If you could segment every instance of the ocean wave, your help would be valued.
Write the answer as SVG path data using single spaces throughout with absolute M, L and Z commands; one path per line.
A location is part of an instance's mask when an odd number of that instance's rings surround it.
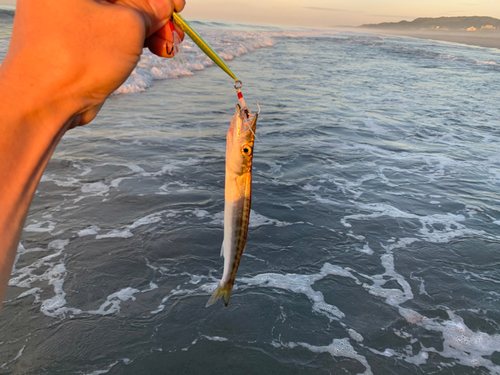
M 500 61 L 492 61 L 485 56 L 483 60 L 481 56 L 482 52 L 477 53 L 477 58 L 470 58 L 470 56 L 463 55 L 464 50 L 463 46 L 443 45 L 436 46 L 419 43 L 418 46 L 414 46 L 410 43 L 404 45 L 400 43 L 395 43 L 389 39 L 384 43 L 377 44 L 380 48 L 390 54 L 396 54 L 416 61 L 420 60 L 428 63 L 431 61 L 444 64 L 453 64 L 452 67 L 465 70 L 473 68 L 500 71 Z
M 116 90 L 115 94 L 127 94 L 145 91 L 156 80 L 168 79 L 191 75 L 208 67 L 213 65 L 213 62 L 187 37 L 181 45 L 181 52 L 178 57 L 171 59 L 166 59 L 155 55 L 148 51 L 144 52 L 138 65 L 124 84 Z M 228 61 L 261 48 L 274 46 L 275 42 L 272 37 L 265 32 L 250 32 L 215 30 L 206 30 L 202 33 L 204 38 L 208 41 L 224 60 Z
M 145 91 L 156 80 L 176 78 L 195 74 L 196 71 L 201 71 L 214 64 L 192 41 L 188 36 L 182 44 L 180 56 L 172 59 L 167 59 L 154 55 L 148 51 L 144 52 L 138 65 L 126 82 L 114 93 L 118 94 L 127 94 Z M 220 29 L 220 27 L 229 25 L 215 22 L 192 21 L 193 25 L 210 28 L 200 31 L 200 33 L 225 61 L 230 61 L 243 55 L 254 52 L 258 49 L 275 46 L 277 38 L 290 38 L 307 37 L 335 33 L 335 31 L 327 30 L 290 30 L 250 31 L 228 30 Z
M 0 9 L 0 21 L 4 21 L 4 20 L 12 22 L 12 21 L 14 17 L 14 10 L 6 9 Z

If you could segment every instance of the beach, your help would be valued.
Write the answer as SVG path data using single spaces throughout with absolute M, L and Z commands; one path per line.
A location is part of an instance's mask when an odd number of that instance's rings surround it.
M 422 39 L 435 40 L 457 43 L 490 48 L 500 48 L 500 32 L 492 31 L 477 31 L 473 32 L 461 31 L 453 31 L 421 30 L 409 31 L 380 29 L 356 28 L 361 32 L 366 32 L 384 35 L 395 35 Z

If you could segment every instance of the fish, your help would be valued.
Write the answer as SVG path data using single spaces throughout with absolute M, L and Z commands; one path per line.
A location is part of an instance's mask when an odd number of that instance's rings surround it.
M 246 246 L 251 204 L 252 165 L 255 135 L 258 113 L 252 115 L 249 109 L 237 104 L 234 116 L 232 118 L 226 138 L 225 196 L 224 213 L 224 236 L 220 254 L 224 257 L 224 269 L 222 278 L 218 286 L 205 306 L 210 306 L 220 299 L 228 306 L 236 275 L 242 256 Z

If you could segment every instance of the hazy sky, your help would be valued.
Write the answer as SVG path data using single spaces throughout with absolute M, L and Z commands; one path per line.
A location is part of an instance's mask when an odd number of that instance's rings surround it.
M 395 22 L 403 19 L 410 20 L 420 17 L 461 16 L 467 15 L 490 16 L 500 19 L 500 0 L 351 0 L 308 0 L 304 1 L 292 0 L 186 0 L 187 4 L 183 14 L 186 19 L 231 21 L 245 23 L 309 26 L 325 27 L 339 25 L 359 25 L 365 23 Z M 0 0 L 0 4 L 15 4 L 15 0 Z

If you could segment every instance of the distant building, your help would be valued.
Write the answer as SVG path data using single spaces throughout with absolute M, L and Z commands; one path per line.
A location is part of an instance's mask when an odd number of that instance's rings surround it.
M 438 31 L 445 30 L 445 31 L 448 30 L 450 29 L 446 27 L 436 26 L 432 26 L 431 29 L 434 30 L 440 30 Z
M 491 25 L 484 25 L 486 26 L 482 26 L 481 29 L 482 30 L 488 30 L 495 31 L 497 28 L 495 26 Z
M 472 27 L 467 28 L 466 31 L 469 31 L 474 32 L 478 30 L 476 28 L 472 26 Z

